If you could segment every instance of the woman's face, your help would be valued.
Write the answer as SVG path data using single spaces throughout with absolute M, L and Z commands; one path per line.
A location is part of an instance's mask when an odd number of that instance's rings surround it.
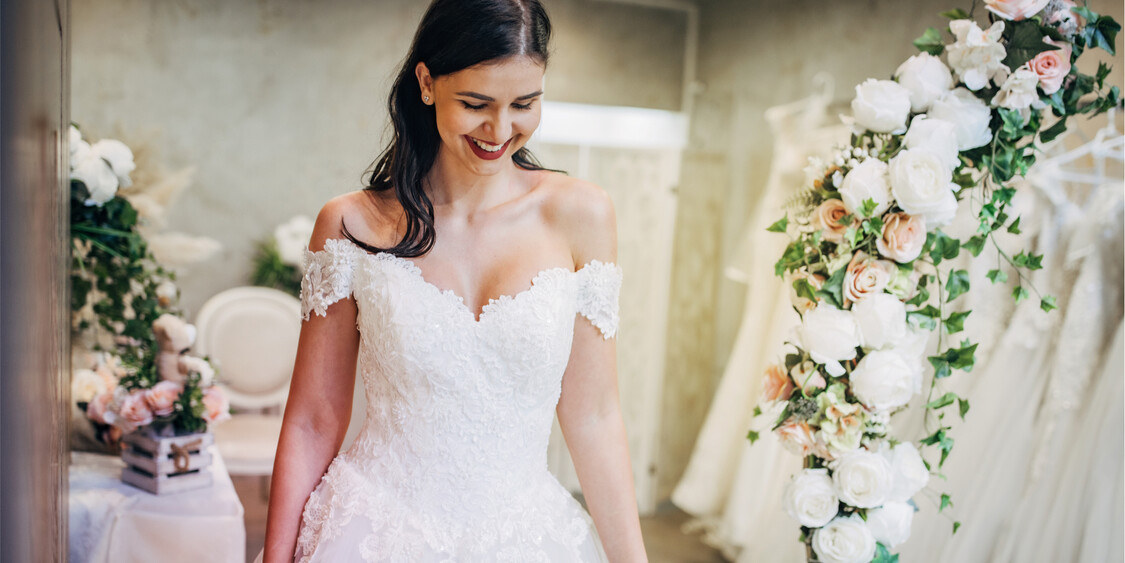
M 423 95 L 435 108 L 437 130 L 442 140 L 439 157 L 450 160 L 479 175 L 493 175 L 510 165 L 512 154 L 524 146 L 540 122 L 544 67 L 530 57 L 514 56 L 493 64 L 481 64 L 432 80 L 424 63 L 418 63 L 416 70 Z

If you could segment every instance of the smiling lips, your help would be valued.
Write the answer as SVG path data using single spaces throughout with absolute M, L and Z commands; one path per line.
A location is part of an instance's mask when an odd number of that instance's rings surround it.
M 463 135 L 475 155 L 484 160 L 494 160 L 500 158 L 506 151 L 506 149 L 511 140 L 510 138 L 501 145 L 494 145 L 467 135 Z

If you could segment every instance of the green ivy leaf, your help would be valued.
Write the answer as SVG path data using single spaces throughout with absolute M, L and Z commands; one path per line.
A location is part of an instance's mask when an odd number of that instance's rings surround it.
M 1018 286 L 1013 290 L 1012 295 L 1016 302 L 1016 303 L 1020 303 L 1025 299 L 1029 297 L 1029 292 L 1025 289 L 1022 286 Z
M 970 409 L 970 407 L 968 399 L 962 398 L 958 398 L 959 414 L 961 419 L 964 420 L 965 416 Z
M 1056 297 L 1048 295 L 1042 298 L 1040 304 L 1041 309 L 1045 312 L 1049 312 L 1057 308 L 1056 303 Z
M 782 218 L 771 225 L 767 229 L 768 232 L 782 233 L 786 232 L 788 224 L 787 212 Z
M 914 46 L 923 52 L 936 56 L 941 55 L 944 49 L 944 45 L 942 39 L 940 31 L 936 28 L 930 27 L 919 37 L 913 41 Z
M 950 302 L 966 292 L 970 289 L 969 273 L 965 270 L 955 270 L 950 272 L 947 281 L 947 297 L 946 302 Z
M 870 563 L 898 563 L 899 559 L 899 555 L 890 553 L 887 547 L 880 543 L 877 543 L 875 556 Z
M 952 506 L 952 502 L 949 494 L 943 493 L 940 500 L 939 512 L 942 512 L 943 510 Z
M 843 282 L 846 271 L 846 267 L 841 267 L 828 278 L 822 286 L 822 289 L 816 292 L 816 297 L 825 299 L 838 308 L 842 308 L 843 304 Z
M 940 409 L 952 404 L 957 400 L 958 396 L 952 392 L 947 392 L 941 397 L 927 404 L 926 407 L 932 409 Z
M 961 522 L 957 521 L 953 522 L 952 534 L 956 534 L 956 533 L 961 526 Z
M 971 311 L 951 313 L 943 322 L 943 326 L 947 334 L 953 334 L 962 331 L 964 328 L 964 320 L 970 315 Z
M 935 266 L 941 263 L 942 259 L 950 259 L 954 258 L 959 254 L 960 248 L 960 240 L 950 237 L 940 230 L 936 230 L 927 235 L 930 250 L 929 254 Z
M 747 437 L 751 444 L 754 444 L 760 437 L 759 432 L 752 430 L 748 432 Z
M 1043 255 L 1036 255 L 1033 253 L 1030 254 L 1025 251 L 1022 251 L 1011 259 L 1016 266 L 1033 270 L 1042 269 L 1042 263 Z
M 907 312 L 907 319 L 914 327 L 930 330 L 934 330 L 937 325 L 937 320 L 940 316 L 940 312 L 936 307 L 929 305 L 924 308 L 914 311 Z
M 870 217 L 876 208 L 877 206 L 876 202 L 871 198 L 866 198 L 861 204 L 859 211 L 861 217 Z
M 1005 283 L 1008 279 L 1008 275 L 1004 272 L 998 269 L 994 269 L 987 272 L 986 277 L 993 283 Z
M 962 247 L 970 252 L 975 257 L 979 256 L 982 250 L 986 240 L 982 235 L 975 235 L 963 243 L 962 242 Z
M 1006 46 L 1006 57 L 1002 62 L 1010 69 L 1016 69 L 1032 59 L 1040 53 L 1045 51 L 1058 49 L 1058 47 L 1047 44 L 1043 40 L 1044 35 L 1038 23 L 1033 20 L 1026 20 L 1005 22 L 1004 37 L 1008 39 Z
M 941 16 L 952 20 L 965 19 L 969 19 L 970 15 L 962 9 L 957 8 L 952 10 L 947 11 L 940 14 Z
M 1055 124 L 1039 133 L 1040 140 L 1044 143 L 1050 142 L 1067 130 L 1067 122 L 1065 118 L 1060 118 Z
M 753 416 L 760 416 L 762 413 L 760 406 L 756 405 L 753 410 Z
M 1007 228 L 1007 232 L 1014 234 L 1021 234 L 1021 231 L 1019 227 L 1020 223 L 1020 217 L 1017 217 Z

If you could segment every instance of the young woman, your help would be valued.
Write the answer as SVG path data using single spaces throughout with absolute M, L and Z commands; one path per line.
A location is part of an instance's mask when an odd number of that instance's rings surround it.
M 379 159 L 366 189 L 331 199 L 319 213 L 309 248 L 301 298 L 305 318 L 273 473 L 264 561 L 513 561 L 645 561 L 614 365 L 621 271 L 616 261 L 615 215 L 612 202 L 600 187 L 540 168 L 524 146 L 539 124 L 551 25 L 538 0 L 435 0 L 426 12 L 388 100 L 395 138 Z M 587 513 L 546 469 L 547 442 L 556 412 L 591 512 Z M 337 455 L 348 426 L 357 358 L 369 404 L 365 423 L 353 446 Z

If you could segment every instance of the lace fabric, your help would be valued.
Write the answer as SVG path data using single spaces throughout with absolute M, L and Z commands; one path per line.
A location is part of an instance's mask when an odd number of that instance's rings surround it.
M 622 270 L 616 264 L 592 260 L 575 272 L 563 267 L 541 270 L 523 292 L 490 300 L 477 319 L 458 295 L 428 283 L 412 261 L 387 253 L 370 254 L 345 239 L 329 239 L 321 251 L 307 253 L 301 296 L 303 316 L 327 315 L 329 305 L 350 296 L 356 299 L 360 336 L 359 368 L 369 403 L 364 425 L 351 447 L 336 457 L 306 502 L 298 542 L 297 561 L 606 561 L 589 515 L 547 470 L 547 445 L 578 313 L 587 318 L 607 340 L 616 336 Z

